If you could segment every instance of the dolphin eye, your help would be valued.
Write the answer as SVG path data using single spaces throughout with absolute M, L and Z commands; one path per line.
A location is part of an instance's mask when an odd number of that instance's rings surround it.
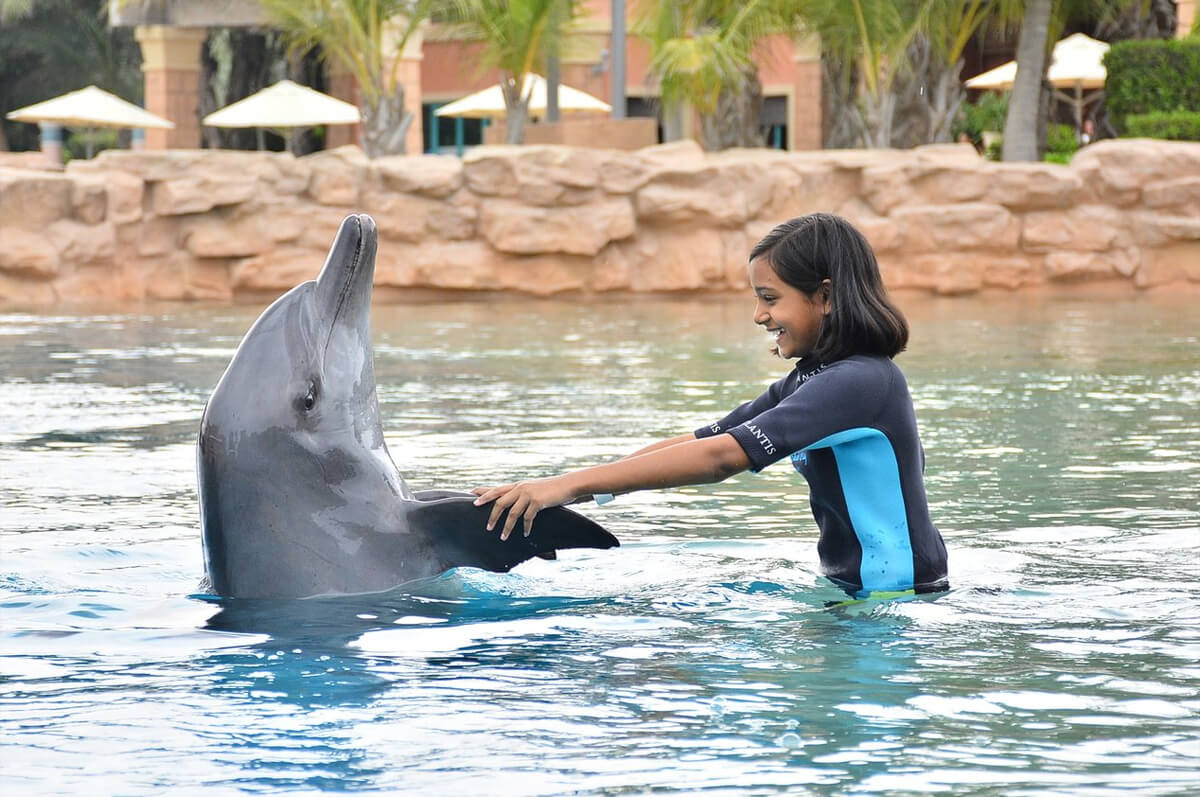
M 314 407 L 316 403 L 317 393 L 317 385 L 315 381 L 310 383 L 308 390 L 302 401 L 303 407 L 306 411 L 311 411 Z

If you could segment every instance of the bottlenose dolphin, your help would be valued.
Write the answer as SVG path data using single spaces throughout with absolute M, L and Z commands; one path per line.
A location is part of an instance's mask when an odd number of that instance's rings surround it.
M 300 284 L 272 303 L 249 329 L 212 394 L 203 413 L 197 446 L 197 475 L 206 576 L 217 595 L 241 598 L 285 598 L 380 591 L 462 565 L 503 572 L 534 556 L 554 558 L 555 549 L 618 546 L 616 538 L 586 517 L 562 507 L 540 512 L 530 536 L 514 535 L 504 542 L 484 528 L 491 507 L 475 507 L 473 494 L 443 490 L 411 491 L 392 460 L 384 440 L 376 392 L 369 320 L 377 240 L 375 221 L 365 214 L 345 218 L 316 280 Z

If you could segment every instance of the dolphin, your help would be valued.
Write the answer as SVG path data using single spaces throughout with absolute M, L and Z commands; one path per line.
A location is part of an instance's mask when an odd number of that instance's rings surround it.
M 412 491 L 392 460 L 382 432 L 368 322 L 378 237 L 372 217 L 360 213 L 344 219 L 317 279 L 300 284 L 273 302 L 248 330 L 209 399 L 202 416 L 197 444 L 197 481 L 207 587 L 219 596 L 239 598 L 287 598 L 377 592 L 464 565 L 502 573 L 533 556 L 552 559 L 559 548 L 615 548 L 618 540 L 592 520 L 562 506 L 539 513 L 530 536 L 512 535 L 506 542 L 484 528 L 491 507 L 475 507 L 473 494 L 446 490 Z

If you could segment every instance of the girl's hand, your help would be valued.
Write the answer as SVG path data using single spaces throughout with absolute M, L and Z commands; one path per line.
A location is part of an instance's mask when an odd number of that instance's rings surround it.
M 568 488 L 565 476 L 525 481 L 489 488 L 475 488 L 471 491 L 479 497 L 473 503 L 477 506 L 494 502 L 486 527 L 488 531 L 493 530 L 506 509 L 508 514 L 500 534 L 500 540 L 507 540 L 519 520 L 523 518 L 524 536 L 529 536 L 536 514 L 544 508 L 570 503 L 579 497 Z

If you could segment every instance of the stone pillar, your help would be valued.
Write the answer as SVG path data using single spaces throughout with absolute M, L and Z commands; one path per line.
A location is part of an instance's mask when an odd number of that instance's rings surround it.
M 147 110 L 172 121 L 176 126 L 170 130 L 147 129 L 145 144 L 147 149 L 199 148 L 201 143 L 199 111 L 202 70 L 201 51 L 207 30 L 200 28 L 184 28 L 155 25 L 135 27 L 135 36 L 141 48 L 143 63 L 145 106 Z
M 40 122 L 39 126 L 40 132 L 40 149 L 48 163 L 59 169 L 63 168 L 63 127 L 54 123 Z
M 1176 37 L 1181 38 L 1189 35 L 1196 13 L 1196 0 L 1177 0 L 1176 4 L 1177 12 L 1177 20 Z
M 793 62 L 794 76 L 794 93 L 789 150 L 815 150 L 823 148 L 822 87 L 822 76 L 819 39 L 814 35 L 796 40 Z

